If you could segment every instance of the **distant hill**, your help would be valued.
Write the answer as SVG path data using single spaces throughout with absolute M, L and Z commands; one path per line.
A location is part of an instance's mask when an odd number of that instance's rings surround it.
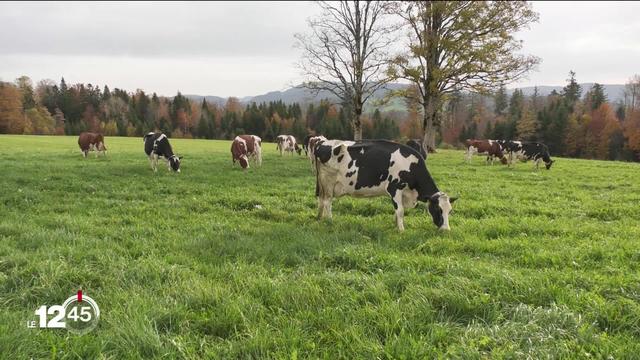
M 240 100 L 243 104 L 268 102 L 275 101 L 281 101 L 286 104 L 299 103 L 304 105 L 318 102 L 323 99 L 328 99 L 333 102 L 338 102 L 337 98 L 329 92 L 323 91 L 316 95 L 311 91 L 300 86 L 296 86 L 283 91 L 272 91 L 261 95 L 241 97 Z M 381 106 L 374 102 L 367 103 L 365 107 L 365 112 L 371 112 L 376 108 L 380 108 L 382 112 L 393 111 L 405 112 L 403 99 L 394 99 L 383 106 Z M 616 84 L 603 84 L 605 92 L 609 101 L 615 103 L 623 99 L 624 85 Z M 390 83 L 383 89 L 377 90 L 372 99 L 377 100 L 382 99 L 389 90 L 394 90 L 406 88 L 407 84 L 395 83 Z M 192 100 L 200 101 L 204 98 L 209 102 L 219 105 L 224 105 L 228 99 L 219 96 L 183 95 Z M 561 93 L 563 86 L 552 86 L 540 85 L 538 91 L 540 96 L 547 96 L 554 90 Z M 592 87 L 594 83 L 581 83 L 582 91 L 582 97 Z M 531 96 L 534 91 L 534 87 L 520 87 L 525 96 Z M 506 90 L 510 96 L 516 88 Z
M 182 95 L 186 97 L 186 98 L 200 102 L 205 98 L 208 103 L 213 103 L 221 106 L 225 104 L 227 100 L 227 98 L 216 96 L 207 95 L 207 96 L 198 95 L 194 95 L 188 94 L 190 95 Z

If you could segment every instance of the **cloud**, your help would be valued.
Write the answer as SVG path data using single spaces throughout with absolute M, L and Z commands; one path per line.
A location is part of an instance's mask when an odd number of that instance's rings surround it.
M 305 28 L 305 19 L 315 11 L 314 4 L 294 2 L 279 3 L 259 2 L 207 3 L 173 3 L 167 2 L 143 3 L 72 3 L 1 3 L 0 9 L 0 54 L 96 55 L 107 56 L 172 57 L 176 58 L 216 56 L 275 56 L 292 54 L 293 33 Z

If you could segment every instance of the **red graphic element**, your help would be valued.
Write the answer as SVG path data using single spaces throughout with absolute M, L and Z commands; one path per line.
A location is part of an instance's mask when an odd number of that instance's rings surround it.
M 82 302 L 82 290 L 78 290 L 77 295 L 78 302 Z

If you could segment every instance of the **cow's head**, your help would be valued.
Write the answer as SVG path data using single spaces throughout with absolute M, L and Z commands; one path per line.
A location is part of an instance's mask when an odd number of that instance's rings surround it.
M 554 162 L 556 161 L 552 160 L 548 159 L 550 160 L 547 162 L 545 162 L 545 166 L 547 170 L 549 170 Z
M 180 164 L 182 157 L 179 157 L 175 155 L 169 157 L 169 162 L 170 166 L 173 171 L 180 172 Z
M 241 155 L 239 159 L 238 160 L 242 168 L 245 169 L 249 167 L 249 163 L 247 155 Z
M 429 198 L 429 204 L 428 208 L 433 220 L 434 224 L 441 230 L 450 230 L 449 223 L 449 215 L 452 209 L 452 203 L 458 199 L 454 197 L 450 198 L 448 195 L 442 192 L 438 192 L 433 195 Z

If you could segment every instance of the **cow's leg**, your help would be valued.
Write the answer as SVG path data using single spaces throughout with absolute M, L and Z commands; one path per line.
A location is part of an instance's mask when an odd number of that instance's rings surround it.
M 403 221 L 404 217 L 404 213 L 403 198 L 402 191 L 396 191 L 395 195 L 392 198 L 392 202 L 394 206 L 395 210 L 395 215 L 396 221 L 399 231 L 404 231 L 404 225 Z
M 154 154 L 150 154 L 152 155 L 149 155 L 149 159 L 151 168 L 155 173 L 156 171 L 156 167 L 154 165 Z
M 535 160 L 535 170 L 539 170 L 539 166 L 542 159 L 540 158 L 539 158 Z

